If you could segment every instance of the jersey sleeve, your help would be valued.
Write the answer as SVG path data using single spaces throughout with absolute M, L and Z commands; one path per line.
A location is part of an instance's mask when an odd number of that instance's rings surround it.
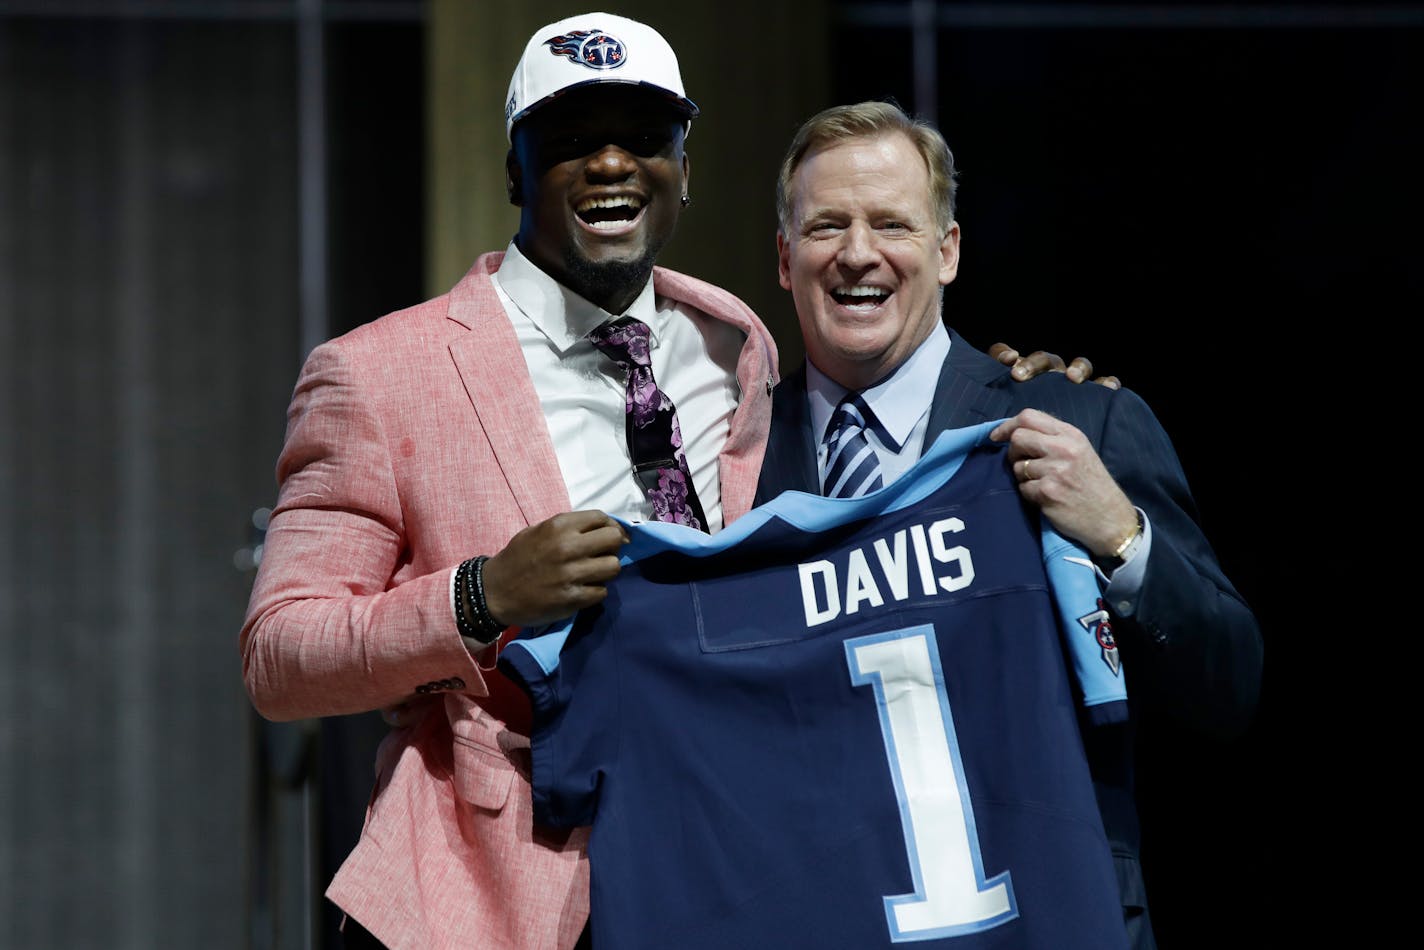
M 594 635 L 575 617 L 555 625 L 530 631 L 505 647 L 499 659 L 500 669 L 528 694 L 533 712 L 531 782 L 536 822 L 553 827 L 570 827 L 591 824 L 596 811 L 600 783 L 610 767 L 617 750 L 617 693 L 612 643 L 603 649 L 585 650 Z
M 1098 725 L 1125 721 L 1128 717 L 1125 675 L 1112 631 L 1111 616 L 1101 596 L 1096 572 L 1086 551 L 1058 533 L 1045 521 L 1042 526 L 1042 542 L 1044 561 L 1058 615 L 1061 635 L 1089 722 Z

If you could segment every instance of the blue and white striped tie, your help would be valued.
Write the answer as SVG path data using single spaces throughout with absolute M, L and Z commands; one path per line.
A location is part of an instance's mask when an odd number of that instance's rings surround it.
M 878 456 L 866 438 L 865 430 L 874 418 L 869 408 L 858 393 L 848 393 L 835 410 L 824 440 L 827 451 L 823 482 L 823 495 L 830 497 L 858 497 L 883 486 Z

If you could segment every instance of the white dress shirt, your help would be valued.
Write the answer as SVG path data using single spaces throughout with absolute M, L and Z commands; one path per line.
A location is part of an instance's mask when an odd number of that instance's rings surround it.
M 515 330 L 546 420 L 573 510 L 598 509 L 630 521 L 651 520 L 652 507 L 633 474 L 625 430 L 625 373 L 586 339 L 588 333 L 616 317 L 631 316 L 651 327 L 650 354 L 655 382 L 674 403 L 692 479 L 712 532 L 723 526 L 718 462 L 740 395 L 735 371 L 745 337 L 735 326 L 714 319 L 689 306 L 655 296 L 651 279 L 624 314 L 611 314 L 559 284 L 530 261 L 511 243 L 492 282 Z

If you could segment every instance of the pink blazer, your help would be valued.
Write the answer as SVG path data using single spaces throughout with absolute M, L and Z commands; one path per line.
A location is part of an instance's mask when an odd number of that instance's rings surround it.
M 443 694 L 443 712 L 388 737 L 377 760 L 377 780 L 362 837 L 326 894 L 390 948 L 568 948 L 578 936 L 588 911 L 585 830 L 561 834 L 534 826 L 528 776 L 527 702 L 502 675 L 470 658 L 449 612 L 452 569 L 473 554 L 498 552 L 516 531 L 570 508 L 550 437 L 516 340 L 489 278 L 503 257 L 487 253 L 448 294 L 369 324 L 313 350 L 296 385 L 277 473 L 281 487 L 240 640 L 246 686 L 259 713 L 276 720 L 363 712 L 403 701 L 416 692 Z M 754 313 L 732 294 L 693 278 L 659 268 L 654 273 L 655 291 L 739 327 L 747 336 L 736 370 L 742 398 L 720 458 L 721 492 L 727 522 L 750 509 L 765 447 L 776 368 L 776 346 Z

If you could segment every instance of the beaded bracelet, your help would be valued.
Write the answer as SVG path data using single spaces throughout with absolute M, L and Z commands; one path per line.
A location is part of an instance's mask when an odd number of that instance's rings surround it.
M 466 561 L 459 566 L 454 574 L 455 620 L 459 631 L 462 636 L 474 638 L 476 634 L 474 626 L 467 617 L 467 606 L 469 602 L 467 592 L 467 575 L 470 562 Z
M 488 556 L 478 556 L 462 563 L 455 573 L 455 594 L 458 607 L 456 611 L 456 622 L 461 634 L 483 643 L 491 643 L 497 639 L 505 627 L 490 614 L 483 586 L 483 568 Z

